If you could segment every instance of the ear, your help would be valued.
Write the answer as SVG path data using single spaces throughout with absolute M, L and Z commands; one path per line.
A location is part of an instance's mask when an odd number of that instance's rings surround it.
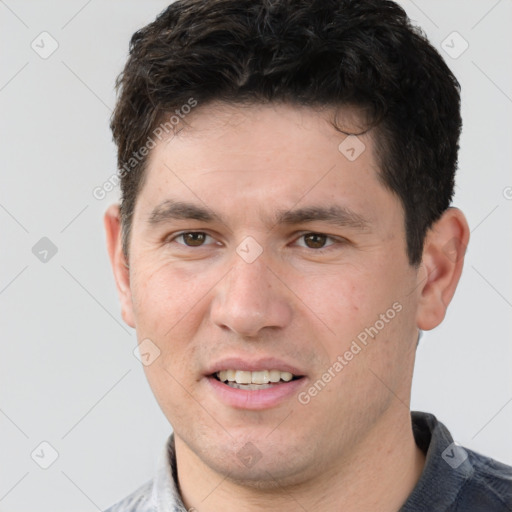
M 120 300 L 123 320 L 131 327 L 135 328 L 132 299 L 131 295 L 129 267 L 122 250 L 122 237 L 120 212 L 120 208 L 118 204 L 113 204 L 106 211 L 104 217 L 104 224 L 106 235 L 107 247 Z
M 469 227 L 464 215 L 458 208 L 449 208 L 427 233 L 423 251 L 422 262 L 418 276 L 418 306 L 416 319 L 418 328 L 422 330 L 429 330 L 439 325 L 445 317 L 446 310 L 454 294 L 462 272 L 465 253 L 469 240 Z

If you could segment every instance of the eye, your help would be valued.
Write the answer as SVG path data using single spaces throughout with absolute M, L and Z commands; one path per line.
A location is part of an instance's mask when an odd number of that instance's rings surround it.
M 321 250 L 325 248 L 335 244 L 336 240 L 332 237 L 328 235 L 320 233 L 311 232 L 302 235 L 298 240 L 304 240 L 304 245 L 300 246 L 312 249 Z M 332 241 L 327 245 L 325 243 L 329 241 Z
M 213 239 L 211 236 L 203 232 L 192 232 L 183 232 L 176 235 L 169 239 L 169 243 L 175 241 L 179 244 L 188 247 L 199 247 L 205 244 L 206 239 Z

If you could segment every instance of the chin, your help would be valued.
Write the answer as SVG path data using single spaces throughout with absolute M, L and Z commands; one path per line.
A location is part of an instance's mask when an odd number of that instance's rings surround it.
M 311 464 L 306 461 L 304 452 L 294 448 L 281 445 L 275 446 L 269 443 L 263 447 L 260 439 L 258 448 L 250 441 L 242 445 L 240 449 L 233 451 L 233 445 L 216 450 L 210 449 L 201 458 L 206 465 L 219 474 L 236 484 L 245 487 L 257 489 L 275 489 L 280 487 L 297 485 L 308 478 L 308 473 L 312 472 Z M 295 454 L 295 458 L 291 458 L 289 454 Z

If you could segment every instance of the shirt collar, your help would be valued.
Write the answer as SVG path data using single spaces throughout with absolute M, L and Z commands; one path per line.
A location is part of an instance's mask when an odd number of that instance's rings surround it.
M 154 479 L 152 494 L 152 500 L 157 512 L 188 512 L 182 501 L 178 488 L 175 449 L 174 433 L 169 436 L 166 444 L 165 449 L 160 458 L 157 473 Z
M 400 512 L 430 512 L 434 510 L 441 512 L 446 511 L 456 500 L 465 482 L 469 481 L 474 474 L 474 470 L 467 453 L 463 448 L 455 444 L 451 435 L 447 429 L 434 415 L 420 412 L 413 411 L 411 415 L 414 438 L 417 445 L 426 455 L 425 465 L 419 480 Z

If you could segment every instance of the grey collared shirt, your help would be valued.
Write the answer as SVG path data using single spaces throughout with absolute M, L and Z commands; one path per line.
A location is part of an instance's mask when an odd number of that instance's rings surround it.
M 416 444 L 426 455 L 426 462 L 420 479 L 405 503 L 398 512 L 512 512 L 512 467 L 505 465 L 465 448 L 455 445 L 449 430 L 432 415 L 419 412 L 412 412 L 411 417 Z M 124 499 L 104 512 L 187 512 L 179 494 L 176 477 L 176 464 L 173 433 L 168 439 L 155 477 Z

